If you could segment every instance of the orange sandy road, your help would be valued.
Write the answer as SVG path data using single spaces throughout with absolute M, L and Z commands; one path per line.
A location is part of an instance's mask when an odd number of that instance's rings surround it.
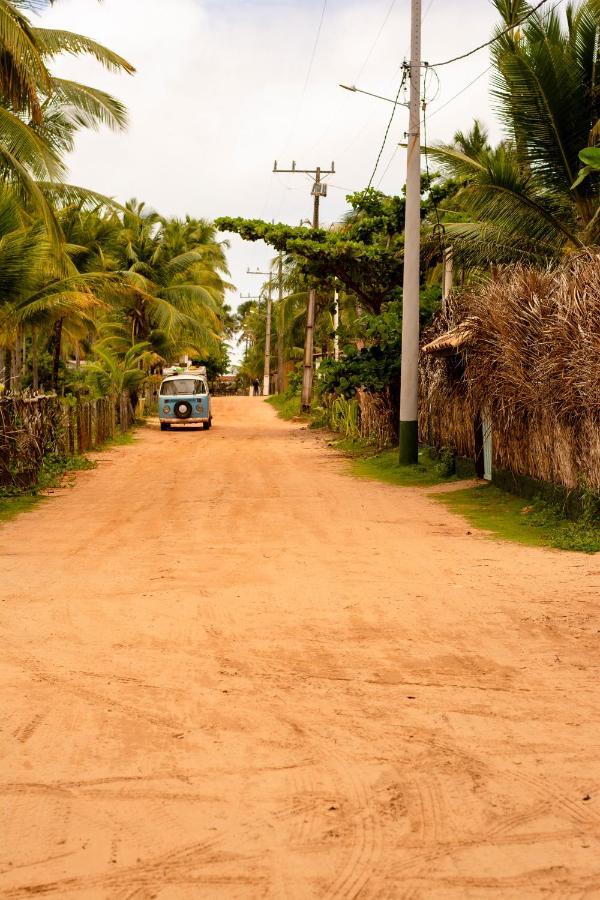
M 1 529 L 0 896 L 8 898 L 261 898 L 436 898 L 600 898 L 599 560 L 490 542 L 420 493 L 349 478 L 344 464 L 318 437 L 277 419 L 261 399 L 218 399 L 213 432 L 162 433 L 154 426 L 141 431 L 137 443 L 100 455 L 98 469 L 78 475 L 76 485 Z

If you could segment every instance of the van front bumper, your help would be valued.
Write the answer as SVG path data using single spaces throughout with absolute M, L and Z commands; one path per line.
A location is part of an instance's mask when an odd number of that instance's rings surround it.
M 176 417 L 167 418 L 162 417 L 158 418 L 161 423 L 165 423 L 173 425 L 203 424 L 209 421 L 209 417 L 204 417 L 200 418 L 196 417 L 189 417 L 184 419 L 180 419 Z

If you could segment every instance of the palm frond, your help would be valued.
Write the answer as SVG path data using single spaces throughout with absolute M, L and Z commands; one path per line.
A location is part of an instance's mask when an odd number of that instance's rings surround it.
M 44 57 L 52 58 L 63 53 L 74 55 L 90 55 L 111 72 L 125 72 L 132 75 L 135 71 L 133 65 L 115 52 L 86 36 L 64 30 L 35 27 L 31 29 L 35 42 Z
M 52 99 L 69 108 L 76 124 L 88 128 L 96 128 L 100 125 L 104 125 L 115 131 L 122 130 L 127 126 L 127 113 L 126 108 L 120 101 L 103 91 L 77 82 L 53 77 L 52 82 Z

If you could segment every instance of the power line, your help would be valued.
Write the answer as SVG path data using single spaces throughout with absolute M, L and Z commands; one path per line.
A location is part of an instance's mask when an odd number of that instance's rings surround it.
M 443 104 L 435 109 L 429 116 L 429 120 L 448 106 L 490 71 L 493 66 L 489 66 L 478 75 L 447 101 Z
M 379 188 L 388 172 L 397 154 L 399 149 L 399 145 L 397 145 L 394 150 L 386 167 L 377 184 L 377 188 Z
M 300 98 L 296 107 L 296 111 L 282 153 L 286 150 L 295 131 L 304 102 L 305 97 L 312 73 L 320 40 L 324 20 L 327 8 L 327 0 L 324 0 L 316 35 L 305 78 Z
M 381 146 L 379 150 L 376 162 L 367 187 L 370 188 L 377 171 L 387 140 L 397 107 L 399 98 L 406 81 L 407 73 L 407 68 L 404 66 L 403 71 L 402 79 L 398 89 L 392 110 L 384 136 Z
M 539 9 L 549 0 L 542 0 L 538 4 L 519 20 L 501 31 L 498 34 L 488 41 L 459 56 L 453 58 L 442 62 L 432 64 L 433 69 L 448 65 L 463 60 L 492 45 L 504 36 L 520 26 L 539 11 Z M 552 11 L 559 6 L 562 0 L 558 0 Z
M 464 93 L 491 70 L 492 66 L 488 67 L 467 84 L 459 91 L 440 106 L 436 108 L 429 114 L 428 119 L 429 120 L 445 109 L 455 100 Z M 401 146 L 397 144 L 377 184 L 377 188 L 379 188 L 393 163 Z M 422 121 L 424 126 L 426 125 L 425 120 L 425 116 Z
M 436 220 L 436 229 L 438 234 L 440 245 L 440 251 L 443 257 L 445 248 L 444 244 L 443 227 L 441 224 L 438 206 L 432 188 L 431 177 L 429 165 L 427 130 L 427 101 L 424 100 L 422 106 L 423 115 L 424 149 L 426 172 L 428 183 L 429 196 L 433 204 Z M 428 70 L 425 71 L 423 94 L 426 98 L 426 86 Z
M 387 23 L 396 4 L 396 0 L 392 0 L 387 12 L 375 39 L 372 44 L 362 65 L 354 83 L 360 82 L 361 77 L 379 41 Z
M 311 56 L 305 80 L 301 98 L 301 103 L 304 98 L 312 72 L 313 67 L 320 39 L 323 24 L 327 6 L 327 0 L 324 0 L 323 6 L 319 23 L 316 37 Z
M 430 0 L 430 2 L 423 16 L 422 22 L 423 21 L 424 23 L 426 19 L 430 12 L 435 0 Z

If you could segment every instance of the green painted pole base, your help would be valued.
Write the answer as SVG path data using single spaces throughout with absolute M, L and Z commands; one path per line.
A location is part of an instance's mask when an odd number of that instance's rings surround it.
M 399 432 L 399 465 L 416 465 L 418 462 L 418 425 L 417 421 L 401 421 Z

